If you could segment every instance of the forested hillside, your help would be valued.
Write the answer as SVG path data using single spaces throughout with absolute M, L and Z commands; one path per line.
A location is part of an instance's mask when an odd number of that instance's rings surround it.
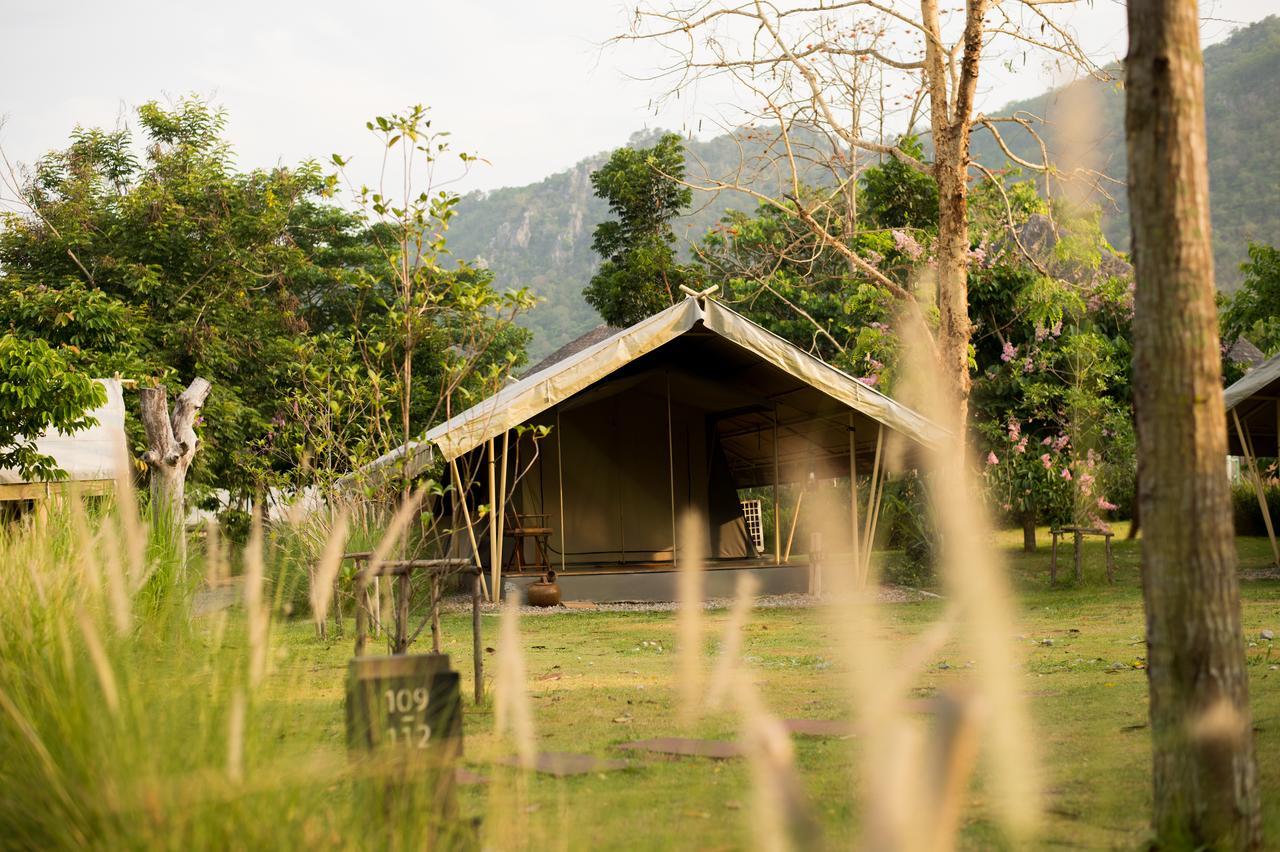
M 607 216 L 606 204 L 593 196 L 589 177 L 609 156 L 604 151 L 536 184 L 466 195 L 449 236 L 453 254 L 490 266 L 498 286 L 528 286 L 544 300 L 524 321 L 536 333 L 529 354 L 535 360 L 600 321 L 581 294 L 599 262 L 591 249 L 592 229 Z M 1270 17 L 1205 50 L 1208 131 L 1213 202 L 1212 209 L 1219 286 L 1230 291 L 1239 283 L 1239 265 L 1246 260 L 1248 241 L 1280 241 L 1280 217 L 1274 200 L 1280 191 L 1280 147 L 1270 142 L 1280 136 L 1269 95 L 1280 86 L 1280 18 Z M 1051 121 L 1044 133 L 1054 159 L 1082 161 L 1122 181 L 1125 177 L 1122 92 L 1117 84 L 1090 82 L 1007 106 L 1001 113 L 1032 112 Z M 690 178 L 733 173 L 750 141 L 725 135 L 706 141 L 688 141 Z M 693 212 L 679 222 L 676 233 L 684 240 L 696 240 L 729 209 L 752 210 L 753 200 L 727 191 L 717 196 L 695 194 Z M 1115 204 L 1107 207 L 1103 229 L 1114 244 L 1124 248 L 1128 242 L 1127 205 L 1122 186 L 1115 186 Z M 974 159 L 996 166 L 1005 160 L 988 134 L 974 134 Z M 1038 154 L 1029 137 L 1006 134 L 1014 152 L 1033 160 Z M 656 130 L 633 134 L 630 145 L 650 145 L 660 133 Z
M 1249 241 L 1274 243 L 1280 240 L 1280 212 L 1275 201 L 1280 190 L 1280 126 L 1271 96 L 1280 86 L 1280 18 L 1273 16 L 1234 33 L 1229 39 L 1204 50 L 1206 85 L 1206 118 L 1209 152 L 1211 203 L 1217 282 L 1221 289 L 1233 291 L 1241 281 L 1240 265 L 1248 260 Z M 1044 135 L 1054 161 L 1082 161 L 1123 182 L 1126 176 L 1123 91 L 1118 83 L 1089 82 L 1009 105 L 1001 113 L 1028 112 L 1048 120 Z M 1104 204 L 1104 230 L 1114 246 L 1128 248 L 1128 202 L 1122 186 L 1115 187 L 1115 205 Z M 973 159 L 996 164 L 1004 159 L 992 137 L 985 132 L 973 134 Z M 1040 157 L 1037 145 L 1029 136 L 1004 131 L 1010 147 L 1020 156 L 1034 160 Z

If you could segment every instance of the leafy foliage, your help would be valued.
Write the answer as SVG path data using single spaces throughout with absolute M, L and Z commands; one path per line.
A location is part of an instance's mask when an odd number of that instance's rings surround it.
M 102 386 L 73 368 L 65 352 L 51 347 L 41 339 L 24 339 L 12 334 L 2 334 L 0 338 L 0 467 L 17 469 L 25 480 L 46 480 L 63 478 L 66 474 L 57 468 L 52 458 L 38 452 L 34 439 L 50 428 L 70 433 L 96 424 L 85 412 L 106 402 Z
M 1243 285 L 1233 296 L 1225 298 L 1221 315 L 1223 344 L 1228 346 L 1243 336 L 1269 356 L 1280 352 L 1280 251 L 1271 245 L 1251 243 L 1249 247 L 1249 262 L 1242 265 Z M 1235 368 L 1228 378 L 1239 378 L 1239 369 Z
M 69 367 L 91 374 L 122 374 L 181 384 L 198 374 L 211 380 L 214 390 L 203 412 L 202 450 L 193 469 L 194 481 L 245 496 L 267 485 L 296 485 L 313 474 L 319 458 L 339 465 L 336 476 L 434 423 L 446 394 L 469 393 L 522 361 L 527 334 L 497 312 L 524 304 L 524 297 L 498 294 L 487 271 L 446 262 L 444 235 L 458 199 L 445 191 L 392 200 L 361 187 L 351 210 L 333 202 L 340 180 L 311 161 L 293 167 L 239 171 L 224 133 L 226 115 L 197 98 L 186 98 L 168 108 L 151 102 L 138 109 L 139 139 L 129 130 L 76 129 L 66 150 L 49 152 L 34 165 L 22 188 L 28 211 L 5 214 L 0 235 L 0 326 L 49 343 Z M 440 157 L 448 148 L 419 108 L 368 123 L 386 153 L 399 144 L 420 157 Z M 337 425 L 322 443 L 312 421 L 323 411 Z M 403 402 L 395 419 L 389 406 Z
M 604 261 L 583 292 L 586 299 L 609 325 L 629 326 L 682 299 L 678 287 L 693 282 L 692 270 L 676 262 L 671 222 L 692 202 L 692 190 L 679 184 L 684 175 L 684 151 L 678 136 L 666 133 L 652 148 L 621 148 L 590 178 L 596 195 L 608 201 L 610 213 L 616 218 L 597 225 L 592 242 L 593 249 Z

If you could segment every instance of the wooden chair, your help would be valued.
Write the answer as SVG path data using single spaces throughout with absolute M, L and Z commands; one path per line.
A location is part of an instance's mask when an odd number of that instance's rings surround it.
M 506 562 L 505 570 L 515 573 L 525 573 L 530 570 L 540 574 L 546 573 L 551 567 L 549 559 L 549 536 L 553 531 L 547 524 L 548 513 L 519 513 L 511 511 L 504 529 L 504 535 L 509 537 L 514 541 L 512 551 Z M 534 561 L 525 562 L 525 540 L 532 540 L 534 547 Z

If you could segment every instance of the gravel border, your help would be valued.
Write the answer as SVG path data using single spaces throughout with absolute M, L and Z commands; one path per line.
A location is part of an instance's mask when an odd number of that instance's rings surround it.
M 566 604 L 545 608 L 522 605 L 520 609 L 522 615 L 559 615 L 581 613 L 622 612 L 657 613 L 675 612 L 680 606 L 672 601 L 635 601 L 583 602 L 571 601 Z M 832 602 L 831 596 L 813 596 L 806 594 L 760 595 L 754 599 L 754 609 L 809 608 L 826 605 Z M 877 595 L 877 603 L 906 603 L 941 597 L 933 593 L 903 586 L 881 586 Z M 469 612 L 471 608 L 470 595 L 451 595 L 441 599 L 441 611 L 446 613 Z M 721 610 L 731 608 L 734 598 L 711 598 L 703 601 L 703 610 Z M 500 612 L 500 604 L 483 602 L 480 610 L 487 615 Z

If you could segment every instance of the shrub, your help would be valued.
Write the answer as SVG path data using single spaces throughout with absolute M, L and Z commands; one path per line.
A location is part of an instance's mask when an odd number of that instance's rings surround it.
M 1246 480 L 1233 484 L 1232 491 L 1233 516 L 1237 535 L 1263 536 L 1267 533 L 1254 486 Z M 1280 523 L 1280 484 L 1272 484 L 1263 489 L 1273 522 Z

